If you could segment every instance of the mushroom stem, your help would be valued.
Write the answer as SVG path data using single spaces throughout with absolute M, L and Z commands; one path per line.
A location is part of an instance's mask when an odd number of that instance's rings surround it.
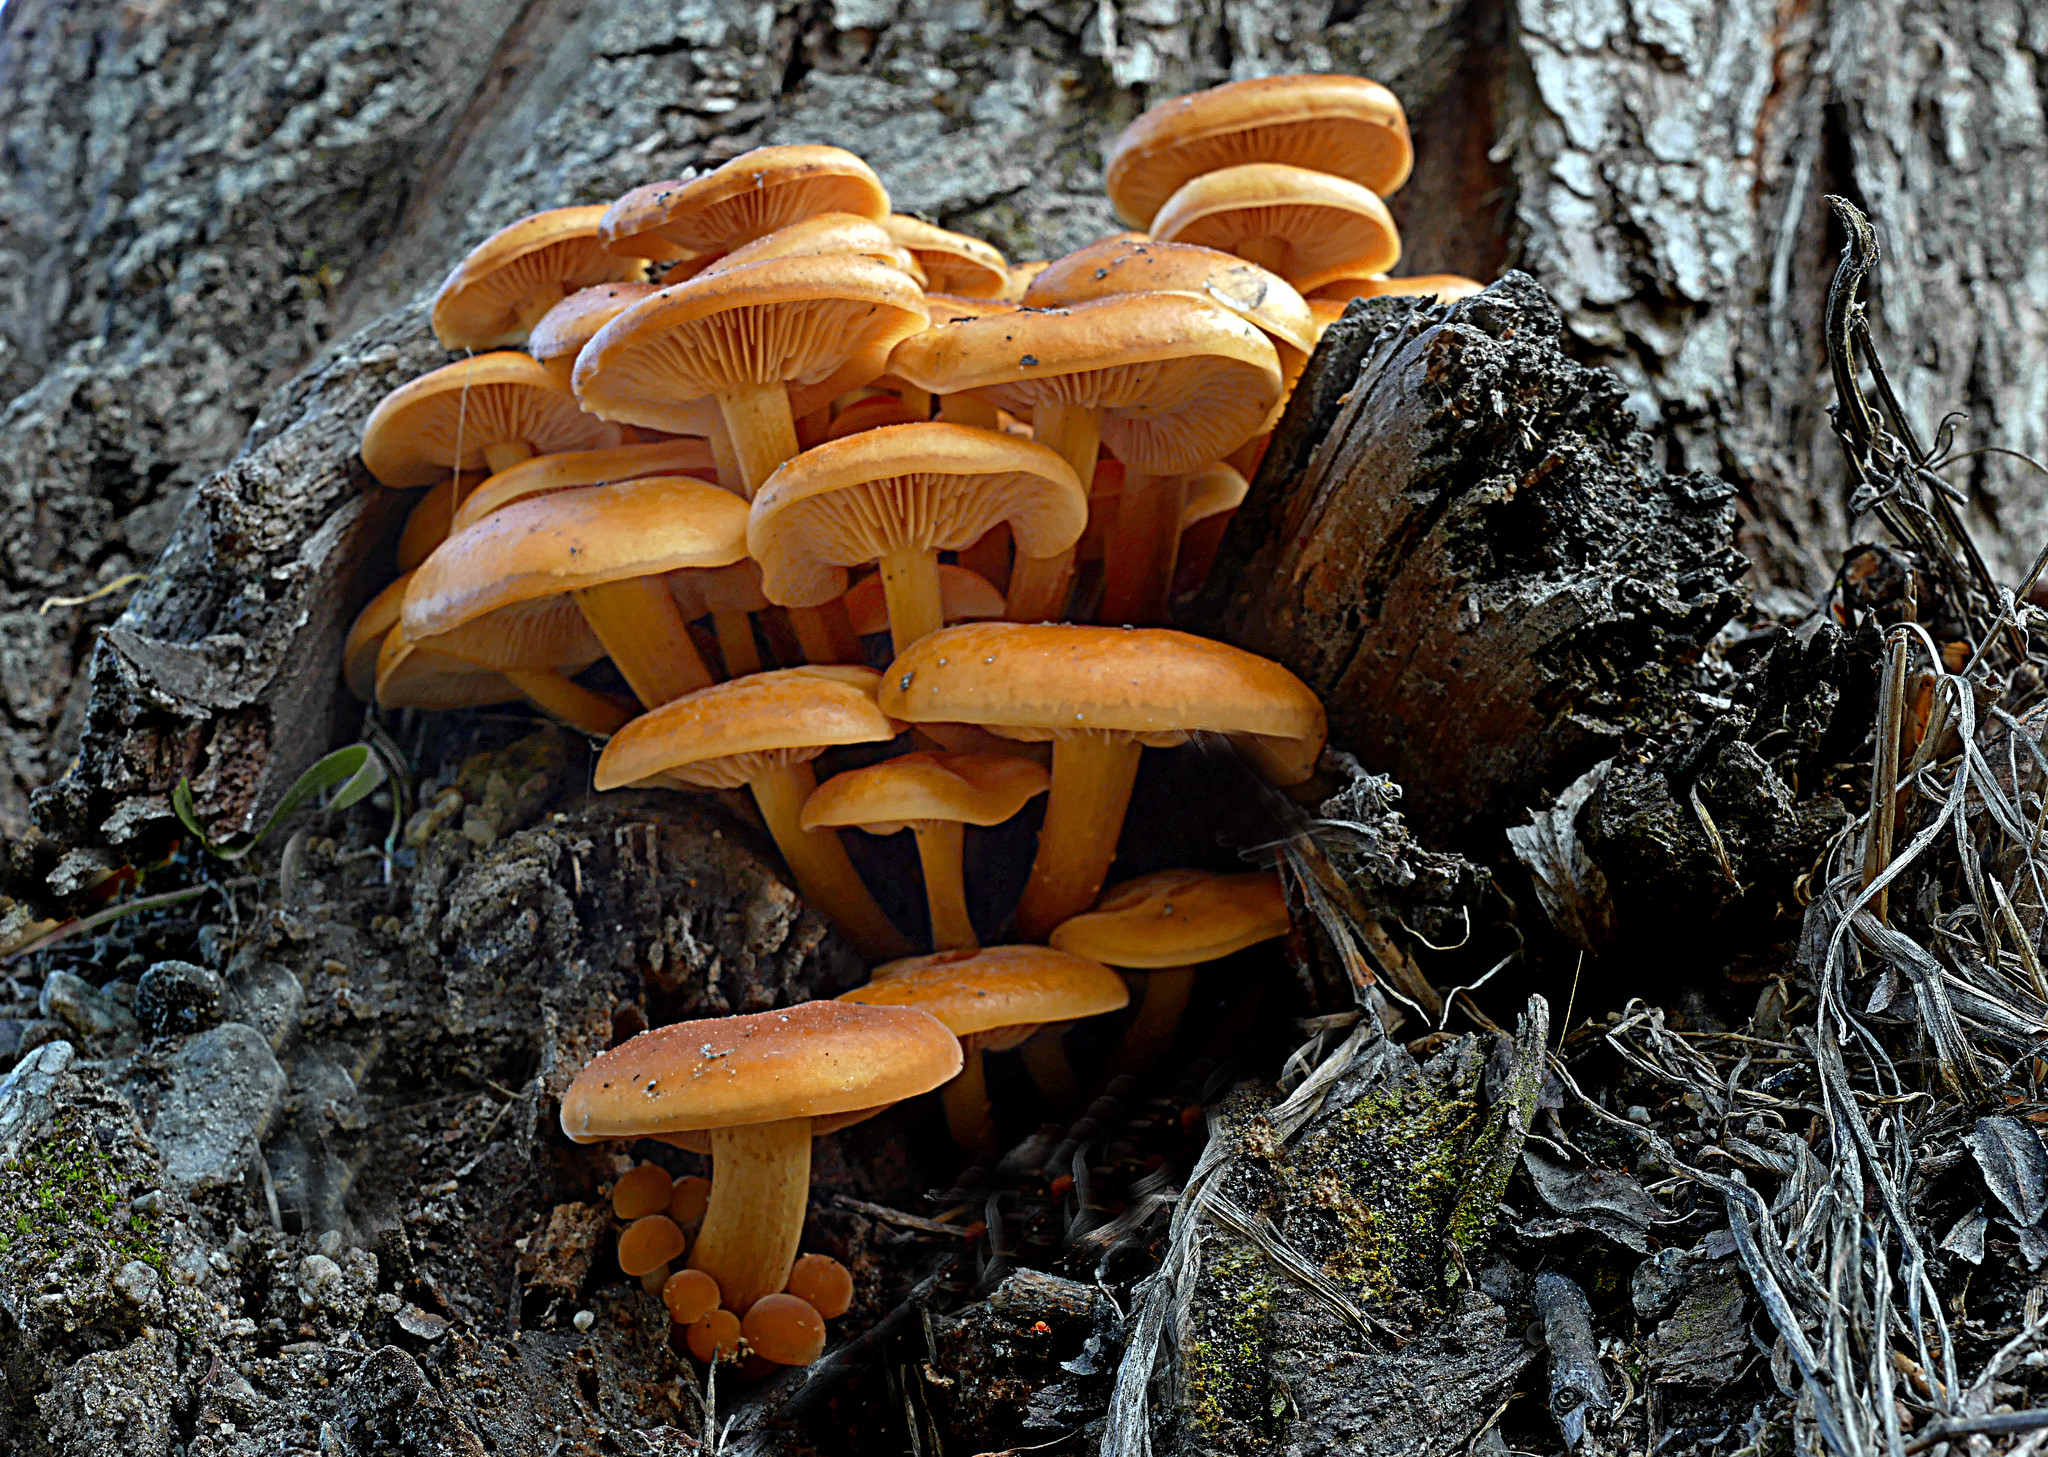
M 938 397 L 938 419 L 944 422 L 967 425 L 990 430 L 999 429 L 997 410 L 993 404 L 977 396 L 966 393 L 955 393 Z
M 817 608 L 787 608 L 787 616 L 806 661 L 812 664 L 859 664 L 863 658 L 861 646 L 841 599 L 834 599 Z
M 1156 968 L 1144 973 L 1141 1001 L 1137 1015 L 1125 1031 L 1109 1061 L 1106 1074 L 1111 1078 L 1124 1073 L 1141 1074 L 1151 1068 L 1172 1044 L 1190 997 L 1196 974 L 1194 966 Z
M 1010 579 L 1012 536 L 1007 522 L 1000 522 L 969 547 L 958 553 L 958 564 L 981 575 L 1000 591 L 1006 590 Z
M 978 951 L 980 946 L 967 909 L 963 871 L 964 824 L 958 821 L 920 821 L 912 825 L 924 876 L 934 951 Z
M 718 612 L 711 615 L 728 679 L 761 671 L 762 664 L 749 615 L 741 612 Z
M 1242 259 L 1284 277 L 1289 247 L 1287 240 L 1280 237 L 1263 236 L 1246 238 L 1240 241 L 1233 251 Z
M 1030 1081 L 1048 1106 L 1057 1111 L 1071 1110 L 1079 1101 L 1078 1084 L 1065 1052 L 1062 1032 L 1059 1027 L 1048 1027 L 1021 1045 L 1020 1056 Z
M 651 709 L 710 685 L 714 680 L 698 652 L 677 606 L 660 576 L 641 576 L 578 590 L 574 595 L 589 626 L 643 705 Z
M 931 548 L 914 545 L 898 545 L 880 558 L 880 571 L 889 620 L 893 652 L 899 654 L 920 639 L 943 627 L 943 607 L 937 555 Z
M 735 449 L 732 436 L 723 419 L 719 419 L 707 423 L 707 442 L 711 449 L 718 484 L 723 488 L 744 498 L 748 497 L 739 457 Z
M 951 1137 L 961 1151 L 973 1154 L 993 1148 L 996 1142 L 991 1103 L 986 1086 L 984 1057 L 980 1036 L 971 1034 L 960 1039 L 963 1057 L 962 1072 L 941 1089 L 941 1099 Z
M 1127 470 L 1117 510 L 1105 543 L 1104 594 L 1098 622 L 1147 627 L 1168 621 L 1180 534 L 1180 519 L 1186 495 L 1185 476 L 1160 476 Z
M 768 830 L 781 851 L 803 898 L 837 925 L 869 958 L 892 959 L 914 954 L 910 944 L 879 907 L 849 859 L 836 831 L 805 832 L 799 821 L 804 802 L 816 788 L 816 777 L 809 761 L 764 769 L 749 785 Z
M 933 395 L 929 391 L 906 384 L 898 388 L 898 397 L 906 409 L 919 420 L 930 420 L 933 412 Z
M 769 384 L 736 384 L 718 392 L 717 399 L 722 418 L 729 432 L 738 462 L 745 499 L 752 500 L 772 471 L 799 453 L 786 385 L 777 382 Z
M 1019 554 L 1014 564 L 1006 601 L 1005 617 L 1012 621 L 1051 621 L 1061 616 L 1070 584 L 1074 552 L 1071 548 L 1050 558 L 1035 558 Z M 1061 454 L 1084 486 L 1092 480 L 1100 444 L 1101 412 L 1093 408 L 1042 403 L 1033 410 L 1033 438 Z
M 1143 749 L 1137 740 L 1121 733 L 1081 730 L 1061 733 L 1055 739 L 1046 811 L 1030 876 L 1015 913 L 1016 930 L 1025 940 L 1042 940 L 1054 927 L 1093 904 L 1111 864 Z
M 550 670 L 506 670 L 502 674 L 531 703 L 553 718 L 578 731 L 597 737 L 609 737 L 633 717 L 632 712 L 616 700 L 575 683 L 563 674 Z
M 491 473 L 495 474 L 534 457 L 535 453 L 525 440 L 494 441 L 483 448 L 484 457 Z
M 812 1129 L 808 1116 L 710 1131 L 713 1177 L 709 1203 L 687 1266 L 711 1276 L 718 1284 L 723 1308 L 742 1315 L 760 1297 L 783 1290 L 798 1250 L 808 1198 Z

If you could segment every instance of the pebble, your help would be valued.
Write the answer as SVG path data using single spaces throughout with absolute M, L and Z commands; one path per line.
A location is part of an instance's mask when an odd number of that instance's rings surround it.
M 275 962 L 259 962 L 240 973 L 235 979 L 234 988 L 240 1020 L 263 1034 L 273 1052 L 281 1051 L 297 1036 L 305 1007 L 305 991 L 298 978 L 287 968 Z
M 52 973 L 41 992 L 38 1009 L 44 1017 L 60 1020 L 80 1036 L 87 1037 L 108 1035 L 135 1025 L 134 1019 L 121 1007 L 82 978 L 70 973 L 60 971 Z
M 132 1260 L 125 1263 L 115 1272 L 112 1282 L 116 1291 L 131 1304 L 139 1308 L 148 1308 L 157 1300 L 160 1281 L 156 1273 L 151 1267 L 139 1260 Z
M 135 1013 L 143 1028 L 151 1034 L 161 1036 L 201 1032 L 220 1023 L 227 986 L 221 975 L 205 967 L 188 961 L 166 960 L 149 967 L 140 979 L 135 1000 Z
M 580 1332 L 588 1332 L 595 1325 L 595 1313 L 586 1309 L 577 1311 L 571 1320 L 575 1329 Z
M 268 1132 L 285 1094 L 286 1078 L 265 1036 L 247 1024 L 229 1021 L 191 1040 L 164 1064 L 170 1082 L 163 1092 L 151 1133 L 162 1154 L 168 1181 L 194 1188 L 222 1188 L 241 1181 L 261 1140 Z

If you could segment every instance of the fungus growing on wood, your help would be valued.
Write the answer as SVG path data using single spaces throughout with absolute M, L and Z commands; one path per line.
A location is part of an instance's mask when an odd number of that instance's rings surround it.
M 661 1296 L 673 1322 L 678 1326 L 689 1327 L 720 1306 L 721 1294 L 715 1280 L 700 1270 L 686 1269 L 672 1273 L 663 1284 Z
M 542 365 L 525 354 L 506 351 L 481 355 L 440 367 L 393 390 L 376 406 L 363 428 L 360 453 L 369 472 L 386 486 L 406 488 L 437 484 L 453 471 L 502 470 L 538 454 L 607 447 L 618 444 L 619 428 L 583 411 L 574 395 L 560 388 Z
M 1400 238 L 1385 204 L 1370 190 L 1331 174 L 1278 164 L 1258 163 L 1207 173 L 1192 179 L 1168 199 L 1155 220 L 1155 236 L 1164 241 L 1183 241 L 1235 254 L 1278 274 L 1305 294 L 1331 279 L 1385 271 L 1400 259 Z
M 1009 285 L 1009 268 L 1000 251 L 982 240 L 947 230 L 903 214 L 892 214 L 881 221 L 891 238 L 914 256 L 927 278 L 927 290 L 973 298 L 995 298 Z
M 862 255 L 897 269 L 924 288 L 926 278 L 913 256 L 895 242 L 883 225 L 871 219 L 844 212 L 826 212 L 792 223 L 733 250 L 703 270 L 706 275 L 766 259 L 814 256 L 833 253 Z
M 779 1292 L 762 1296 L 748 1308 L 741 1322 L 741 1335 L 751 1353 L 777 1365 L 806 1366 L 814 1362 L 823 1351 L 827 1331 L 821 1313 L 798 1296 Z
M 1033 867 L 1014 922 L 1021 935 L 1035 939 L 1092 904 L 1110 865 L 1143 746 L 1177 745 L 1194 729 L 1230 734 L 1264 776 L 1281 785 L 1308 779 L 1324 745 L 1325 715 L 1313 692 L 1284 667 L 1227 645 L 1164 629 L 1127 630 L 1060 624 L 980 623 L 940 629 L 897 658 L 884 676 L 878 701 L 883 712 L 909 722 L 964 722 L 982 725 L 1010 737 L 1054 741 L 1050 794 Z
M 995 1133 L 984 1073 L 983 1052 L 1016 1048 L 1044 1027 L 1120 1010 L 1130 996 L 1122 980 L 1104 964 L 1049 947 L 1017 945 L 975 950 L 952 950 L 877 966 L 870 984 L 842 994 L 837 1000 L 879 1006 L 917 1007 L 942 1021 L 960 1040 L 964 1056 L 962 1074 L 941 1090 L 950 1132 L 961 1149 L 979 1153 L 995 1145 Z
M 612 1203 L 615 1214 L 622 1219 L 631 1221 L 666 1211 L 672 1197 L 673 1183 L 668 1173 L 657 1164 L 643 1162 L 620 1177 L 613 1190 Z
M 1436 274 L 1389 278 L 1381 274 L 1356 276 L 1342 276 L 1325 281 L 1312 291 L 1311 303 L 1320 300 L 1347 301 L 1353 298 L 1396 296 L 1434 297 L 1447 304 L 1485 290 L 1485 284 L 1459 275 Z
M 432 328 L 443 346 L 452 350 L 490 350 L 523 343 L 538 321 L 567 295 L 590 286 L 644 279 L 645 263 L 607 251 L 598 233 L 604 206 L 580 206 L 545 211 L 525 217 L 496 233 L 472 250 L 445 279 L 432 305 Z
M 853 1276 L 839 1261 L 823 1254 L 809 1253 L 798 1256 L 791 1270 L 786 1287 L 788 1293 L 806 1302 L 826 1320 L 837 1319 L 850 1308 L 854 1292 Z
M 938 569 L 942 614 L 946 625 L 962 621 L 1002 618 L 1004 611 L 1004 595 L 982 575 L 965 567 L 943 562 Z M 884 583 L 879 573 L 869 573 L 856 580 L 842 598 L 852 629 L 863 638 L 889 631 Z
M 685 437 L 667 441 L 622 445 L 607 449 L 563 452 L 535 457 L 492 475 L 463 498 L 450 523 L 450 532 L 460 531 L 513 502 L 557 491 L 653 476 L 691 475 L 701 479 L 714 468 L 710 450 L 703 439 Z
M 814 666 L 752 674 L 682 697 L 634 720 L 611 739 L 595 768 L 595 786 L 602 791 L 658 778 L 711 789 L 748 787 L 804 898 L 873 957 L 901 956 L 911 947 L 874 901 L 835 834 L 806 834 L 799 823 L 803 805 L 817 786 L 811 762 L 833 745 L 888 742 L 901 728 L 877 708 L 874 697 L 878 674 L 859 666 Z
M 662 1213 L 652 1213 L 636 1219 L 621 1233 L 616 1250 L 621 1270 L 629 1276 L 639 1277 L 665 1266 L 682 1254 L 688 1243 L 682 1231 Z
M 688 1264 L 716 1281 L 726 1309 L 744 1314 L 758 1299 L 784 1290 L 793 1265 L 807 1202 L 811 1139 L 937 1087 L 960 1072 L 960 1043 L 935 1018 L 911 1009 L 814 1001 L 782 1010 L 675 1024 L 640 1034 L 589 1063 L 562 1097 L 561 1126 L 568 1137 L 583 1144 L 609 1138 L 656 1137 L 711 1153 L 714 1168 L 710 1203 Z
M 440 483 L 429 488 L 419 497 L 408 515 L 397 549 L 397 565 L 402 573 L 415 569 L 449 535 L 461 506 L 486 478 L 481 472 L 456 472 Z
M 1163 101 L 1140 115 L 1112 143 L 1105 158 L 1105 187 L 1119 216 L 1134 226 L 1158 232 L 1154 216 L 1180 187 L 1196 176 L 1244 163 L 1282 163 L 1338 175 L 1385 197 L 1405 183 L 1414 158 L 1405 115 L 1397 98 L 1383 85 L 1363 78 L 1337 75 L 1281 75 L 1239 81 Z
M 844 213 L 878 221 L 889 214 L 889 197 L 871 168 L 850 152 L 823 145 L 780 145 L 752 149 L 693 180 L 652 183 L 632 190 L 613 203 L 601 218 L 600 233 L 609 248 L 646 257 L 677 256 L 706 262 L 780 229 L 820 213 Z
M 969 915 L 963 876 L 964 829 L 966 825 L 989 826 L 1010 820 L 1049 785 L 1048 771 L 1032 761 L 1002 754 L 943 754 L 916 752 L 831 777 L 811 795 L 804 807 L 800 823 L 809 833 L 852 826 L 880 836 L 908 829 L 914 834 L 923 871 L 933 944 L 939 950 L 975 950 L 979 943 Z
M 659 290 L 660 285 L 649 283 L 617 283 L 582 289 L 561 300 L 537 321 L 526 341 L 526 351 L 539 361 L 564 390 L 573 390 L 573 372 L 577 355 L 595 334 L 616 315 Z

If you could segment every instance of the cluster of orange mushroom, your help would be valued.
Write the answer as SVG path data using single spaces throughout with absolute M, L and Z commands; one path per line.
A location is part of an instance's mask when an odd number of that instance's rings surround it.
M 1277 877 L 1165 871 L 1103 891 L 1143 750 L 1221 734 L 1276 785 L 1306 782 L 1324 745 L 1324 714 L 1312 691 L 1279 664 L 1168 627 L 1177 593 L 1198 586 L 1294 380 L 1344 299 L 1379 292 L 1469 293 L 1467 279 L 1386 280 L 1400 245 L 1381 196 L 1406 179 L 1411 151 L 1399 103 L 1376 83 L 1335 75 L 1241 82 L 1155 106 L 1126 129 L 1107 159 L 1110 198 L 1134 228 L 1053 262 L 1012 265 L 991 245 L 893 212 L 883 184 L 858 157 L 832 146 L 766 146 L 702 175 L 520 220 L 477 247 L 447 278 L 432 312 L 438 338 L 467 356 L 393 390 L 364 427 L 364 464 L 384 486 L 425 489 L 400 542 L 401 575 L 362 612 L 346 648 L 350 686 L 387 707 L 449 708 L 518 700 L 605 742 L 595 786 L 748 790 L 803 896 L 876 963 L 871 982 L 832 1001 L 655 1028 L 596 1058 L 563 1097 L 562 1127 L 576 1141 L 655 1138 L 712 1156 L 711 1185 L 641 1164 L 614 1189 L 621 1269 L 661 1293 L 694 1355 L 804 1365 L 853 1298 L 851 1278 L 822 1255 L 799 1258 L 812 1138 L 941 1086 L 952 1136 L 970 1154 L 995 1141 L 982 1057 L 1017 1046 L 1050 1096 L 1072 1086 L 1058 1031 L 1141 1001 L 1106 1074 L 1147 1067 L 1170 1042 L 1197 965 L 1287 929 Z M 1021 899 L 999 919 L 967 893 L 965 830 L 1008 822 L 1043 794 L 1045 816 Z M 912 832 L 924 878 L 929 955 L 880 907 L 840 836 Z M 862 744 L 861 764 L 818 781 L 817 764 Z

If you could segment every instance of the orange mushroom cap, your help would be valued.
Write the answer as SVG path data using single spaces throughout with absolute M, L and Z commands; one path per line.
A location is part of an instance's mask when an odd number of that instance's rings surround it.
M 1169 870 L 1142 876 L 1104 890 L 1093 909 L 1063 922 L 1049 936 L 1052 946 L 1114 966 L 1141 969 L 1189 966 L 1220 958 L 1246 947 L 1287 933 L 1290 923 L 1285 894 L 1277 873 L 1220 874 L 1196 870 Z
M 997 296 L 1002 301 L 1016 302 L 1021 300 L 1030 283 L 1048 264 L 1044 259 L 1011 264 L 1007 271 L 1007 283 Z
M 1268 779 L 1284 784 L 1301 782 L 1312 773 L 1327 733 L 1324 711 L 1312 691 L 1286 668 L 1235 647 L 1167 629 L 1131 629 L 1063 624 L 977 623 L 944 628 L 921 639 L 895 660 L 884 676 L 878 700 L 881 710 L 905 722 L 964 722 L 984 725 L 1016 738 L 1049 738 L 1070 730 L 1129 734 L 1148 744 L 1171 745 L 1197 729 L 1223 733 L 1238 740 Z
M 1384 196 L 1396 191 L 1408 177 L 1414 156 L 1404 112 L 1392 92 L 1374 81 L 1342 75 L 1281 75 L 1238 81 L 1165 101 L 1140 114 L 1112 143 L 1105 158 L 1105 187 L 1120 217 L 1135 226 L 1156 229 L 1155 216 L 1169 197 L 1194 176 L 1245 163 L 1274 162 L 1336 174 Z
M 823 1254 L 810 1253 L 799 1256 L 792 1267 L 787 1287 L 789 1293 L 805 1301 L 827 1320 L 838 1318 L 850 1308 L 854 1291 L 851 1273 L 837 1260 Z
M 584 412 L 573 394 L 561 388 L 541 364 L 527 355 L 507 351 L 485 354 L 446 365 L 398 387 L 380 401 L 364 426 L 360 450 L 366 467 L 384 485 L 403 488 L 436 484 L 451 472 L 485 470 L 485 448 L 499 442 L 524 441 L 538 454 L 606 447 L 618 444 L 618 428 Z
M 701 438 L 683 437 L 650 443 L 623 445 L 601 450 L 569 451 L 537 457 L 493 474 L 466 497 L 453 515 L 450 533 L 462 530 L 516 501 L 553 492 L 653 476 L 670 476 L 714 469 L 711 447 Z
M 548 368 L 552 377 L 565 389 L 572 389 L 573 369 L 576 356 L 601 327 L 620 312 L 656 292 L 661 285 L 643 282 L 623 282 L 584 288 L 562 299 L 536 322 L 526 342 L 526 351 Z
M 988 580 L 970 569 L 944 562 L 938 568 L 944 622 L 1001 618 L 1005 608 L 1004 596 Z M 842 599 L 856 635 L 867 636 L 888 631 L 885 590 L 879 573 L 869 573 L 854 582 Z
M 593 285 L 639 280 L 645 277 L 645 263 L 607 251 L 597 234 L 603 206 L 580 206 L 544 211 L 525 217 L 492 235 L 470 252 L 451 272 L 438 291 L 432 307 L 432 328 L 447 349 L 493 350 L 522 342 L 538 320 L 567 294 Z
M 655 183 L 635 189 L 613 203 L 603 216 L 599 232 L 613 249 L 654 240 L 688 256 L 727 252 L 817 213 L 838 212 L 878 220 L 889 213 L 888 194 L 872 170 L 852 153 L 830 146 L 788 145 L 756 148 L 691 181 Z
M 807 1302 L 786 1292 L 763 1296 L 750 1307 L 741 1321 L 742 1336 L 751 1352 L 763 1359 L 779 1365 L 804 1366 L 813 1363 L 823 1351 L 826 1335 L 823 1316 Z
M 360 702 L 375 702 L 377 661 L 387 635 L 399 622 L 405 590 L 411 577 L 408 572 L 387 585 L 361 610 L 351 627 L 343 649 L 343 676 L 350 691 Z
M 643 1163 L 623 1174 L 614 1186 L 611 1197 L 614 1212 L 619 1218 L 629 1221 L 666 1211 L 672 1196 L 674 1180 L 659 1164 Z
M 994 298 L 1008 286 L 1009 268 L 1000 251 L 982 240 L 941 228 L 905 214 L 892 214 L 881 221 L 892 239 L 915 257 L 927 276 L 930 289 L 970 297 Z
M 1461 275 L 1435 274 L 1395 278 L 1375 275 L 1342 276 L 1325 281 L 1314 289 L 1311 303 L 1320 300 L 1348 301 L 1353 298 L 1392 296 L 1433 296 L 1447 304 L 1483 291 L 1486 285 Z
M 698 1270 L 686 1269 L 674 1273 L 664 1283 L 661 1294 L 673 1322 L 686 1328 L 718 1308 L 721 1295 L 716 1282 L 710 1275 Z
M 932 1014 L 961 1039 L 1001 1029 L 1066 1022 L 1116 1011 L 1129 1003 L 1129 991 L 1122 979 L 1102 963 L 1046 946 L 1019 945 L 987 948 L 977 952 L 949 951 L 887 963 L 874 969 L 871 983 L 840 995 L 839 1001 L 869 1005 L 915 1007 Z
M 986 826 L 1007 822 L 1050 785 L 1048 770 L 1029 759 L 997 753 L 945 754 L 919 751 L 835 775 L 821 784 L 805 803 L 800 822 L 805 831 L 857 826 L 878 834 L 890 834 L 912 824 L 950 822 Z
M 397 549 L 397 564 L 401 572 L 413 571 L 453 530 L 453 521 L 463 502 L 485 477 L 473 472 L 458 472 L 421 493 L 407 517 Z
M 421 642 L 408 637 L 401 622 L 384 635 L 376 661 L 375 700 L 384 707 L 450 710 L 518 700 L 522 692 L 500 675 L 504 671 L 545 670 L 574 673 L 594 662 L 603 653 L 578 616 L 572 624 L 559 613 L 536 617 L 516 611 L 481 620 L 473 643 L 456 636 Z
M 1386 206 L 1373 191 L 1343 178 L 1303 168 L 1256 162 L 1193 177 L 1167 200 L 1154 220 L 1154 236 L 1163 241 L 1180 241 L 1237 253 L 1253 240 L 1285 239 L 1286 262 L 1274 268 L 1299 290 L 1309 292 L 1330 279 L 1384 271 L 1400 260 L 1400 238 Z
M 902 271 L 924 286 L 924 272 L 909 251 L 897 244 L 883 225 L 869 218 L 845 212 L 824 212 L 790 224 L 736 248 L 702 270 L 707 275 L 767 259 L 815 256 L 838 253 L 862 255 Z

